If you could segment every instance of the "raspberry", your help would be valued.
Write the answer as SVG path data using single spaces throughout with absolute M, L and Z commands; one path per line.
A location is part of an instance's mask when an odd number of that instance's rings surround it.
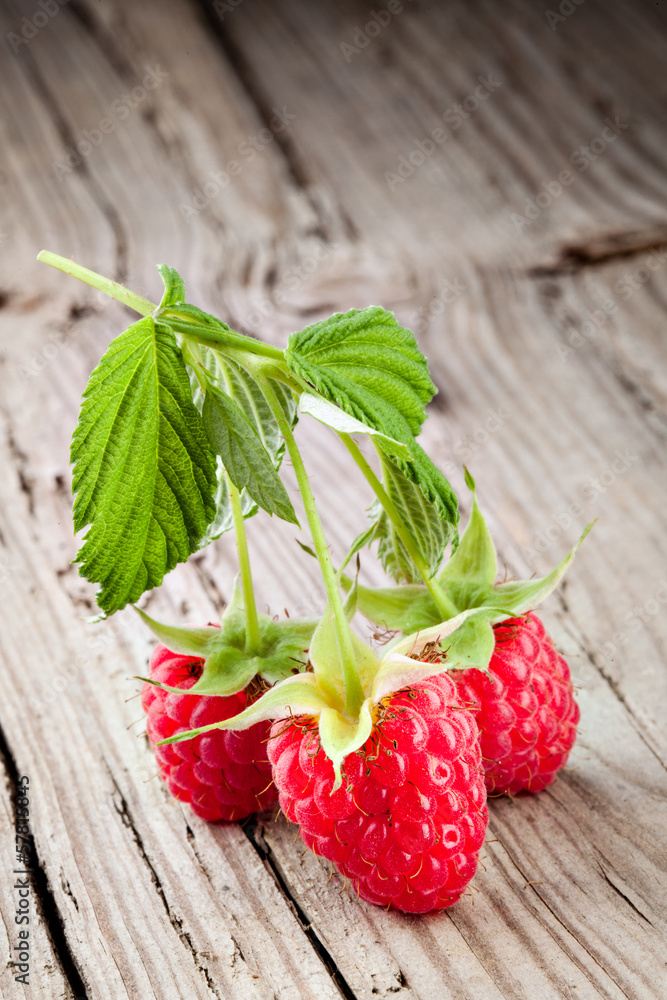
M 540 620 L 530 612 L 526 617 L 511 619 L 495 626 L 496 646 L 489 665 L 490 678 L 477 668 L 453 673 L 462 702 L 474 711 L 480 730 L 480 745 L 486 773 L 486 785 L 488 793 L 515 794 L 521 791 L 538 792 L 551 783 L 566 762 L 575 740 L 580 714 L 574 698 L 568 665 L 558 653 Z
M 311 850 L 335 863 L 360 897 L 379 905 L 417 914 L 449 907 L 457 901 L 475 872 L 488 818 L 477 726 L 471 713 L 459 706 L 456 685 L 444 673 L 394 693 L 375 706 L 374 731 L 361 749 L 345 758 L 343 784 L 333 793 L 334 768 L 319 744 L 317 720 L 307 717 L 274 722 L 269 750 L 281 807 L 288 819 L 300 824 L 302 839 Z
M 246 689 L 228 697 L 179 694 L 168 692 L 149 684 L 144 684 L 141 701 L 147 716 L 147 730 L 163 780 L 177 799 L 188 803 L 196 814 L 208 821 L 235 821 L 272 807 L 277 797 L 266 752 L 271 724 L 263 722 L 241 731 L 213 730 L 192 739 L 159 747 L 154 746 L 158 741 L 182 732 L 232 717 L 246 708 L 259 694 Z M 152 679 L 186 690 L 193 686 L 202 672 L 204 660 L 176 654 L 158 644 L 151 659 L 150 674 Z

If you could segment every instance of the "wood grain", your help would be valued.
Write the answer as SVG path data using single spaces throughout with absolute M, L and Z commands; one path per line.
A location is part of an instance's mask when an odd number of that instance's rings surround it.
M 0 65 L 6 112 L 0 122 L 1 272 L 0 588 L 3 746 L 1 944 L 7 954 L 13 928 L 11 783 L 18 772 L 32 777 L 32 831 L 39 865 L 29 991 L 1 971 L 2 996 L 120 998 L 349 998 L 656 1000 L 667 992 L 664 946 L 667 920 L 666 529 L 665 509 L 667 235 L 664 64 L 667 48 L 663 7 L 588 0 L 552 29 L 542 8 L 520 3 L 409 3 L 360 51 L 344 50 L 368 24 L 372 9 L 361 3 L 249 0 L 237 4 L 71 1 L 16 47 L 27 9 L 7 0 L 0 25 L 8 46 Z M 447 914 L 422 919 L 387 913 L 352 899 L 282 819 L 261 818 L 242 827 L 208 827 L 171 800 L 156 776 L 135 697 L 152 643 L 130 611 L 92 626 L 93 592 L 73 568 L 67 445 L 87 375 L 129 313 L 33 261 L 43 245 L 118 278 L 149 298 L 159 295 L 154 264 L 165 260 L 184 272 L 192 299 L 239 327 L 283 344 L 287 333 L 335 310 L 381 302 L 416 330 L 439 388 L 423 440 L 468 505 L 460 466 L 469 464 L 509 574 L 541 573 L 565 554 L 586 522 L 599 518 L 565 584 L 545 607 L 545 621 L 571 663 L 582 709 L 582 730 L 571 768 L 538 799 L 493 800 L 485 861 L 472 895 Z M 260 600 L 274 612 L 316 613 L 322 598 L 313 563 L 299 556 L 292 528 L 255 518 L 249 535 Z M 334 553 L 340 555 L 363 524 L 367 492 L 334 439 L 305 424 L 298 431 Z M 229 594 L 235 570 L 234 544 L 226 538 L 176 570 L 146 604 L 158 618 L 211 620 Z M 67 153 L 106 120 L 114 127 L 67 169 Z M 474 95 L 482 77 L 493 91 L 452 128 L 454 107 Z M 416 167 L 417 152 L 438 127 L 447 135 Z M 383 574 L 366 556 L 363 579 L 379 583 Z M 219 178 L 235 158 L 243 168 L 224 185 Z M 387 180 L 403 162 L 415 167 L 399 181 Z M 563 169 L 573 178 L 555 194 Z M 280 111 L 287 127 L 270 129 Z

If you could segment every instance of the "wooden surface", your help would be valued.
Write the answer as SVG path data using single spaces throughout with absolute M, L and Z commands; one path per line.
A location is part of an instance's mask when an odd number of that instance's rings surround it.
M 3 998 L 310 1000 L 401 997 L 405 1000 L 651 1000 L 667 996 L 667 680 L 665 458 L 667 435 L 667 274 L 665 4 L 630 1 L 555 5 L 509 2 L 409 3 L 370 38 L 371 5 L 300 0 L 227 2 L 71 0 L 36 29 L 23 20 L 34 6 L 7 0 L 2 13 L 1 237 L 0 552 L 2 783 L 1 953 L 14 944 L 12 786 L 18 774 L 31 776 L 31 820 L 38 870 L 34 883 L 30 987 L 14 983 L 9 967 L 0 972 Z M 124 309 L 33 261 L 42 246 L 76 259 L 152 298 L 159 294 L 155 263 L 166 261 L 183 271 L 191 299 L 244 331 L 259 331 L 281 346 L 288 332 L 338 309 L 382 303 L 415 329 L 439 388 L 425 433 L 425 444 L 463 493 L 462 462 L 469 464 L 509 573 L 542 572 L 562 557 L 588 521 L 600 517 L 561 590 L 544 606 L 544 620 L 571 663 L 582 710 L 581 735 L 569 769 L 540 797 L 492 800 L 489 834 L 473 897 L 435 918 L 407 918 L 350 900 L 283 820 L 210 827 L 171 800 L 155 776 L 132 676 L 145 671 L 152 641 L 130 610 L 91 626 L 92 589 L 77 577 L 70 523 L 68 444 L 85 380 L 108 342 L 129 320 Z M 299 555 L 292 529 L 257 518 L 249 526 L 261 604 L 312 614 L 322 597 L 313 562 Z M 299 432 L 334 552 L 340 556 L 363 523 L 367 492 L 340 448 L 304 423 Z M 210 620 L 230 593 L 236 554 L 228 537 L 177 570 L 147 604 L 158 619 Z M 65 155 L 106 119 L 114 126 L 68 170 Z M 210 178 L 236 158 L 242 167 L 224 188 Z M 434 128 L 447 137 L 411 171 Z M 383 574 L 366 556 L 363 578 L 378 583 Z M 493 91 L 473 109 L 480 76 Z M 469 113 L 457 126 L 454 105 L 468 98 Z M 277 108 L 288 125 L 266 133 Z

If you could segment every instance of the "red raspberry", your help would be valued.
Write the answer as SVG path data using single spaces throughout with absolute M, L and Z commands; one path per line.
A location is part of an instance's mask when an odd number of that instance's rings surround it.
M 360 896 L 371 903 L 415 913 L 447 908 L 457 901 L 475 872 L 488 818 L 477 727 L 472 713 L 459 707 L 456 685 L 444 673 L 391 695 L 376 706 L 374 729 L 363 747 L 345 758 L 343 784 L 333 794 L 334 770 L 319 743 L 316 719 L 306 717 L 275 722 L 268 747 L 281 807 L 288 819 L 300 824 L 303 841 L 316 853 L 334 862 Z
M 144 683 L 141 701 L 147 716 L 147 730 L 163 778 L 175 798 L 188 803 L 196 814 L 208 821 L 234 821 L 271 808 L 277 797 L 266 752 L 271 725 L 263 721 L 244 731 L 212 730 L 193 739 L 158 747 L 157 742 L 175 734 L 229 718 L 244 710 L 259 694 L 252 696 L 247 689 L 228 697 L 175 694 Z M 150 666 L 150 678 L 186 690 L 192 687 L 202 672 L 204 660 L 174 653 L 161 644 L 155 649 Z
M 521 791 L 538 792 L 551 783 L 560 769 L 565 765 L 575 740 L 580 714 L 574 698 L 568 665 L 558 653 L 540 620 L 530 612 L 525 617 L 507 620 L 494 627 L 497 642 L 489 666 L 490 678 L 476 668 L 454 673 L 461 700 L 474 711 L 480 730 L 480 742 L 486 775 L 486 786 L 489 793 L 516 794 Z

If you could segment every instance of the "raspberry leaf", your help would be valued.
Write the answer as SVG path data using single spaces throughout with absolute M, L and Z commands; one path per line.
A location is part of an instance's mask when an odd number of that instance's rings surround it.
M 193 398 L 199 410 L 203 409 L 205 395 L 199 384 L 199 379 L 207 378 L 213 381 L 217 389 L 226 392 L 242 411 L 268 454 L 276 471 L 280 468 L 285 450 L 285 442 L 263 394 L 255 380 L 235 362 L 225 357 L 216 350 L 188 341 L 184 346 L 184 359 L 193 372 L 192 381 Z M 218 483 L 216 494 L 216 515 L 207 533 L 207 541 L 212 541 L 233 527 L 233 517 L 223 464 L 220 458 L 217 467 Z M 272 386 L 289 423 L 293 427 L 297 420 L 296 400 L 293 393 L 287 386 L 272 380 Z M 241 491 L 241 504 L 244 517 L 251 517 L 257 512 L 258 506 L 245 489 Z
M 447 480 L 415 441 L 425 417 L 425 405 L 433 396 L 435 388 L 429 376 L 426 358 L 418 349 L 413 333 L 399 325 L 392 314 L 377 306 L 333 316 L 290 336 L 284 358 L 293 375 L 316 390 L 318 394 L 356 420 L 378 432 L 374 442 L 384 452 L 396 460 L 403 475 L 416 484 L 429 502 L 436 507 L 441 519 L 455 528 L 458 518 L 456 496 Z M 397 455 L 396 441 L 407 448 L 407 457 Z
M 165 308 L 185 301 L 186 294 L 185 283 L 176 270 L 168 265 L 160 264 L 157 268 L 161 276 L 165 286 L 164 293 L 159 308 Z
M 274 514 L 291 523 L 299 524 L 294 509 L 283 484 L 276 471 L 270 456 L 264 447 L 253 425 L 232 397 L 209 381 L 202 409 L 202 418 L 210 443 L 217 454 L 221 457 L 223 465 L 231 480 L 240 492 L 245 488 L 249 496 L 270 515 Z
M 299 408 L 303 414 L 309 415 L 315 419 L 338 432 L 347 434 L 364 433 L 381 443 L 382 450 L 400 459 L 409 460 L 409 454 L 406 445 L 384 434 L 367 424 L 359 420 L 321 396 L 308 392 L 304 392 L 299 399 Z
M 78 555 L 81 575 L 101 585 L 96 602 L 109 615 L 161 583 L 165 574 L 199 548 L 214 514 L 215 459 L 193 401 L 181 353 L 171 330 L 147 315 L 114 339 L 88 381 L 72 445 L 75 532 L 90 526 Z
M 411 536 L 419 551 L 430 575 L 435 573 L 441 561 L 451 530 L 451 524 L 443 520 L 437 507 L 426 499 L 422 490 L 406 477 L 395 462 L 379 450 L 384 488 L 405 527 Z M 398 582 L 412 583 L 422 577 L 387 513 L 376 500 L 371 508 L 371 518 L 375 520 L 372 539 L 378 542 L 378 555 L 385 571 Z
M 344 314 L 337 314 L 290 336 L 285 358 L 291 371 L 315 387 L 320 394 L 358 420 L 401 441 L 401 436 L 393 434 L 390 425 L 398 419 L 406 423 L 412 436 L 418 434 L 425 417 L 424 405 L 434 396 L 435 388 L 429 376 L 426 358 L 418 349 L 413 333 L 397 324 L 394 315 L 376 306 L 361 310 L 354 309 Z

